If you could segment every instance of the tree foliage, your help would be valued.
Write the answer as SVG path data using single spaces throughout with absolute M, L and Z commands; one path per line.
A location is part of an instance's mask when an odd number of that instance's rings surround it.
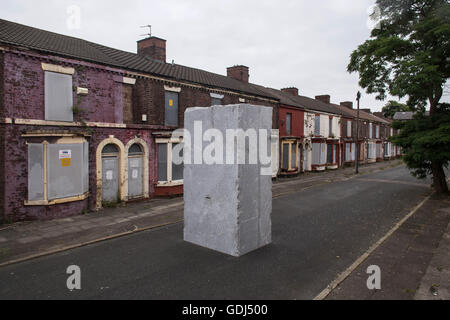
M 433 174 L 433 184 L 438 193 L 449 192 L 443 167 L 448 165 L 450 157 L 449 152 L 450 138 L 448 108 L 439 103 L 444 92 L 444 86 L 450 75 L 450 2 L 446 0 L 377 0 L 381 20 L 377 27 L 372 32 L 370 38 L 362 44 L 352 53 L 348 72 L 359 72 L 360 84 L 369 94 L 376 93 L 379 100 L 385 100 L 388 94 L 401 98 L 408 97 L 408 107 L 416 110 L 423 111 L 428 103 L 431 117 L 425 117 L 423 112 L 418 113 L 413 121 L 395 125 L 402 126 L 401 135 L 393 141 L 404 148 L 405 155 L 404 160 L 415 176 L 422 178 L 431 173 Z
M 397 121 L 393 123 L 393 127 L 400 130 L 399 134 L 392 138 L 392 142 L 401 147 L 405 153 L 404 158 L 413 175 L 419 178 L 424 178 L 433 173 L 433 163 L 438 163 L 447 168 L 450 163 L 450 104 L 439 104 L 433 116 L 426 116 L 422 111 L 416 114 L 413 120 L 403 122 Z
M 376 93 L 378 99 L 385 100 L 388 93 L 401 98 L 408 97 L 408 106 L 424 106 L 427 101 L 435 107 L 442 96 L 443 86 L 450 75 L 450 11 L 450 5 L 447 0 L 376 0 L 381 14 L 380 26 L 371 32 L 371 38 L 358 47 L 352 54 L 350 63 L 348 67 L 348 72 L 360 72 L 360 84 L 369 93 Z
M 391 119 L 392 119 L 397 112 L 404 112 L 415 111 L 415 108 L 413 108 L 405 104 L 404 104 L 394 101 L 391 100 L 384 106 L 382 110 L 384 117 Z

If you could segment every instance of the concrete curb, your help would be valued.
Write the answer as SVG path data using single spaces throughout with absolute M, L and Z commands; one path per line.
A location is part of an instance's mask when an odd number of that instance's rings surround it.
M 35 259 L 40 258 L 46 256 L 55 254 L 74 249 L 83 247 L 113 239 L 119 238 L 130 235 L 135 234 L 154 229 L 160 228 L 171 225 L 174 225 L 183 221 L 184 220 L 177 220 L 179 221 L 170 222 L 163 224 L 147 227 L 139 229 L 139 228 L 135 229 L 135 230 L 113 235 L 78 244 L 70 246 L 68 246 L 53 250 L 44 252 L 37 254 L 14 260 L 13 260 L 0 264 L 0 267 L 3 267 Z

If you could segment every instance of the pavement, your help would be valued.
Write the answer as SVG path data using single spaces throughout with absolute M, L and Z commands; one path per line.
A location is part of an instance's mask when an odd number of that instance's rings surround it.
M 325 298 L 328 300 L 450 300 L 450 243 L 449 232 L 450 210 L 450 198 L 436 199 L 432 197 L 421 207 L 387 239 L 371 253 L 369 257 L 362 263 Z M 381 271 L 381 290 L 371 290 L 367 288 L 368 271 L 369 266 L 378 266 Z
M 193 299 L 200 300 L 223 299 L 314 299 L 345 272 L 347 276 L 327 295 L 329 299 L 351 299 L 352 289 L 344 290 L 348 282 L 358 276 L 358 269 L 378 255 L 390 253 L 391 266 L 385 265 L 383 259 L 376 261 L 381 267 L 383 288 L 402 289 L 427 288 L 431 282 L 438 286 L 439 294 L 444 294 L 445 282 L 437 282 L 436 277 L 444 274 L 448 258 L 437 256 L 442 252 L 447 253 L 444 234 L 448 234 L 448 199 L 427 200 L 430 195 L 429 181 L 419 181 L 412 178 L 407 170 L 397 162 L 385 162 L 362 168 L 363 175 L 355 176 L 351 174 L 351 169 L 320 174 L 309 174 L 296 179 L 282 180 L 274 184 L 273 225 L 273 244 L 237 259 L 183 242 L 183 224 L 175 221 L 182 216 L 182 199 L 155 201 L 145 204 L 149 206 L 145 211 L 142 204 L 134 204 L 126 208 L 109 209 L 100 213 L 54 221 L 14 225 L 0 232 L 0 236 L 8 239 L 0 244 L 0 248 L 9 248 L 4 261 L 9 262 L 35 254 L 45 254 L 50 246 L 55 250 L 68 247 L 78 241 L 79 245 L 90 237 L 108 235 L 115 238 L 108 241 L 95 241 L 88 245 L 0 267 L 0 299 Z M 66 234 L 46 239 L 43 232 L 30 228 L 38 225 L 59 222 L 68 228 L 75 223 L 80 223 L 92 218 L 98 224 L 94 229 L 81 231 L 73 229 Z M 66 286 L 66 268 L 71 265 L 78 265 L 82 271 L 82 290 L 70 292 Z M 352 283 L 373 298 L 377 293 L 364 288 L 368 275 L 359 270 L 363 286 L 354 279 Z M 22 244 L 18 240 L 33 236 L 42 238 Z M 110 226 L 102 226 L 98 219 L 111 219 Z M 405 279 L 400 287 L 394 281 L 400 275 Z M 24 250 L 18 254 L 15 250 L 24 246 L 35 249 Z M 124 231 L 124 235 L 116 237 L 115 230 Z M 19 233 L 25 227 L 29 228 L 29 234 Z M 408 297 L 421 294 L 419 289 Z M 366 255 L 359 265 L 354 263 Z M 424 257 L 417 261 L 417 253 Z M 150 229 L 145 231 L 139 232 L 145 226 Z M 435 265 L 440 273 L 436 276 Z M 378 295 L 380 299 L 390 297 Z M 430 252 L 430 244 L 435 248 Z

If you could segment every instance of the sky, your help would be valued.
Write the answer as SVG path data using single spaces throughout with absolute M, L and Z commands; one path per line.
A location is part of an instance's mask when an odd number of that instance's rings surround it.
M 226 75 L 226 67 L 243 64 L 250 68 L 250 82 L 273 88 L 297 87 L 301 95 L 313 98 L 317 95 L 330 94 L 332 103 L 338 104 L 342 101 L 354 101 L 358 90 L 365 91 L 358 86 L 358 75 L 346 72 L 350 54 L 370 36 L 370 12 L 375 0 L 322 0 L 318 1 L 304 0 L 257 0 L 166 0 L 162 1 L 146 0 L 39 0 L 2 0 L 0 18 L 51 31 L 80 38 L 130 52 L 136 52 L 136 41 L 144 38 L 149 29 L 140 26 L 152 25 L 152 35 L 167 40 L 167 61 L 216 73 Z M 379 111 L 388 102 L 375 100 L 375 96 L 364 93 L 361 102 L 361 107 Z

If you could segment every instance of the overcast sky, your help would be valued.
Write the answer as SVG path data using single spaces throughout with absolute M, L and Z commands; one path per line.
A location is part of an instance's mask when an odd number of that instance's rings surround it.
M 146 0 L 79 0 L 2 0 L 1 18 L 59 33 L 74 36 L 126 51 L 136 52 L 136 41 L 142 39 L 147 30 L 139 27 L 148 24 L 153 25 L 153 35 L 167 40 L 167 61 L 226 75 L 226 67 L 241 64 L 250 67 L 250 82 L 279 89 L 292 86 L 299 87 L 300 94 L 311 97 L 321 94 L 330 94 L 332 103 L 355 100 L 358 87 L 358 74 L 348 74 L 346 70 L 351 52 L 369 37 L 370 31 L 367 25 L 369 8 L 376 0 L 322 0 L 318 1 L 302 0 L 277 1 L 229 0 L 177 0 L 152 1 Z M 375 100 L 375 96 L 363 94 L 362 107 L 380 111 L 385 102 Z M 70 7 L 74 5 L 81 9 L 79 29 Z

